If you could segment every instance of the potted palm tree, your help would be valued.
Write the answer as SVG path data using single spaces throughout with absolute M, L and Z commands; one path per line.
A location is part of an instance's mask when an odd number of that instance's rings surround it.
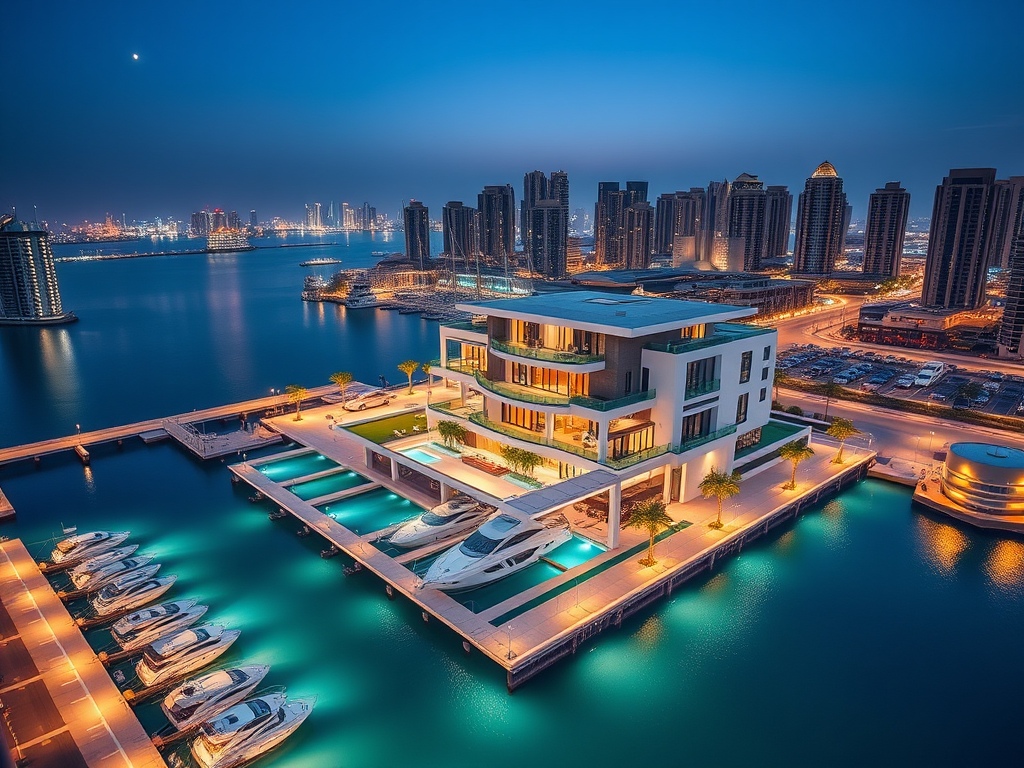
M 813 456 L 814 452 L 812 448 L 804 442 L 798 440 L 783 445 L 779 450 L 780 457 L 792 463 L 792 476 L 790 481 L 782 487 L 785 490 L 796 490 L 796 473 L 798 465 Z
M 417 361 L 411 359 L 401 362 L 397 367 L 399 370 L 407 375 L 409 384 L 409 394 L 413 393 L 412 375 L 419 369 L 420 365 Z
M 642 566 L 649 567 L 655 565 L 654 550 L 655 538 L 662 529 L 671 527 L 675 522 L 667 515 L 665 502 L 659 497 L 655 497 L 639 502 L 633 509 L 630 518 L 624 527 L 645 530 L 649 536 L 649 545 L 646 556 L 639 561 Z
M 837 464 L 843 464 L 843 448 L 846 439 L 863 433 L 854 426 L 851 420 L 839 417 L 836 417 L 830 426 L 826 431 L 826 434 L 838 440 L 840 444 L 838 452 L 832 463 Z
M 344 405 L 346 401 L 347 387 L 353 380 L 353 375 L 349 372 L 336 372 L 329 377 L 330 381 L 339 387 L 342 397 L 342 404 Z
M 734 470 L 731 474 L 712 468 L 699 484 L 699 488 L 704 498 L 716 497 L 718 501 L 718 515 L 716 520 L 708 525 L 713 529 L 720 529 L 724 526 L 721 519 L 724 500 L 736 495 L 740 492 L 739 484 L 741 480 L 740 472 Z
M 296 415 L 294 419 L 296 421 L 302 420 L 300 409 L 301 403 L 307 396 L 308 392 L 306 388 L 300 385 L 287 385 L 285 389 L 289 402 L 296 406 Z

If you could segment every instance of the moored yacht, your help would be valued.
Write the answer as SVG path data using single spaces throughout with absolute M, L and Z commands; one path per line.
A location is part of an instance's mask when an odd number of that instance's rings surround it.
M 476 527 L 489 514 L 493 512 L 493 508 L 467 496 L 461 496 L 443 503 L 402 524 L 390 537 L 390 542 L 404 548 L 412 548 L 425 545 L 463 533 Z
M 132 616 L 151 615 L 148 620 L 139 622 L 135 626 L 122 633 L 112 628 L 111 635 L 124 651 L 137 650 L 162 637 L 188 628 L 195 624 L 204 616 L 208 609 L 206 605 L 193 605 L 181 611 L 174 602 L 137 612 Z
M 51 560 L 54 564 L 63 566 L 74 565 L 114 548 L 121 544 L 131 533 L 126 531 L 120 532 L 96 531 L 88 533 L 73 535 L 58 542 L 51 553 Z
M 86 560 L 73 568 L 70 572 L 72 579 L 78 574 L 91 573 L 108 564 L 115 561 L 121 560 L 130 556 L 137 550 L 138 545 L 129 545 L 109 550 Z
M 478 587 L 506 577 L 527 567 L 571 538 L 570 523 L 562 514 L 539 520 L 527 516 L 498 512 L 493 515 L 471 535 L 445 552 L 432 564 L 423 578 L 422 586 L 447 591 L 459 591 Z
M 155 641 L 146 647 L 142 657 L 135 666 L 139 678 L 147 688 L 196 670 L 210 663 L 226 651 L 241 633 L 237 630 L 226 630 L 223 626 L 207 624 L 197 628 L 190 628 Z
M 174 574 L 154 579 L 147 578 L 139 580 L 131 574 L 127 574 L 102 588 L 90 603 L 98 616 L 108 616 L 123 611 L 127 611 L 146 604 L 158 598 L 168 590 L 177 578 Z
M 234 768 L 264 755 L 282 742 L 301 725 L 315 706 L 315 698 L 284 701 L 275 696 L 254 698 L 234 706 L 213 720 L 203 723 L 200 734 L 191 744 L 192 755 L 203 768 Z
M 376 307 L 379 302 L 372 290 L 371 283 L 365 279 L 357 279 L 352 282 L 350 288 L 349 292 L 343 303 L 346 307 L 352 309 Z
M 240 701 L 250 694 L 266 675 L 270 669 L 269 665 L 249 665 L 240 667 L 218 670 L 189 680 L 172 690 L 161 702 L 161 709 L 174 729 L 178 731 L 186 730 L 215 715 Z
M 76 589 L 92 592 L 113 581 L 130 573 L 145 572 L 145 578 L 153 576 L 159 569 L 159 564 L 149 566 L 152 556 L 136 556 L 110 562 L 91 572 L 71 573 L 71 579 Z
M 165 603 L 135 612 L 121 618 L 112 625 L 111 630 L 114 639 L 120 643 L 120 638 L 126 638 L 130 634 L 145 628 L 165 615 L 184 612 L 196 605 L 197 599 L 186 599 Z

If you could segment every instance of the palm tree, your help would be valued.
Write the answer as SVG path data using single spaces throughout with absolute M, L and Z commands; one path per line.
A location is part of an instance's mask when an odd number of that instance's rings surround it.
M 397 368 L 407 375 L 409 383 L 409 393 L 411 394 L 413 391 L 412 375 L 419 369 L 420 365 L 417 361 L 410 359 L 398 364 Z
M 422 363 L 421 369 L 427 378 L 428 386 L 428 390 L 432 385 L 432 373 L 431 375 L 432 367 L 429 362 Z
M 856 435 L 862 434 L 862 432 L 854 426 L 851 420 L 839 417 L 836 417 L 830 426 L 826 431 L 826 434 L 838 440 L 840 444 L 838 452 L 832 463 L 839 464 L 843 464 L 843 449 L 845 440 Z
M 740 472 L 734 470 L 731 474 L 712 468 L 699 484 L 699 488 L 704 498 L 717 497 L 718 501 L 718 518 L 708 526 L 713 529 L 720 529 L 724 526 L 721 519 L 723 500 L 736 495 L 740 492 L 739 484 L 741 480 Z
M 955 397 L 962 397 L 967 399 L 972 404 L 981 394 L 984 391 L 982 386 L 977 381 L 968 381 L 958 386 L 955 392 Z
M 829 381 L 822 385 L 821 392 L 826 398 L 826 402 L 824 414 L 825 421 L 827 422 L 829 405 L 832 399 L 837 399 L 842 392 L 842 387 L 834 382 Z
M 353 380 L 353 375 L 349 372 L 336 372 L 329 377 L 330 381 L 339 387 L 342 397 L 342 404 L 345 405 L 347 391 L 347 387 Z
M 633 508 L 632 513 L 625 527 L 646 530 L 649 535 L 649 545 L 646 557 L 639 561 L 642 566 L 649 567 L 655 565 L 654 551 L 655 537 L 661 530 L 672 526 L 675 522 L 667 515 L 665 502 L 659 497 L 654 497 L 640 502 Z
M 536 468 L 542 465 L 543 459 L 540 455 L 524 449 L 519 456 L 520 466 L 523 473 L 531 478 L 535 476 Z
M 798 464 L 812 457 L 814 453 L 813 449 L 803 441 L 798 440 L 783 445 L 779 450 L 780 457 L 791 462 L 793 467 L 791 481 L 782 487 L 786 490 L 796 490 L 796 473 Z
M 289 402 L 296 405 L 296 415 L 294 419 L 296 421 L 302 420 L 300 409 L 301 403 L 307 396 L 308 392 L 306 388 L 300 385 L 287 385 L 285 389 Z
M 774 397 L 775 401 L 779 402 L 779 388 L 789 383 L 790 379 L 789 375 L 783 370 L 776 368 L 773 375 Z
M 467 432 L 465 428 L 458 422 L 450 420 L 441 420 L 436 423 L 436 427 L 441 438 L 446 447 L 453 449 L 456 443 L 463 444 L 465 440 Z

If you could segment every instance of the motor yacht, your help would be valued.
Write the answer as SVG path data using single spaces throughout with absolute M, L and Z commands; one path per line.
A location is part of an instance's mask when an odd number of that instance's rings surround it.
M 270 669 L 269 665 L 251 665 L 215 671 L 189 680 L 172 690 L 161 702 L 161 709 L 175 730 L 184 731 L 216 715 L 247 697 L 263 679 Z
M 409 549 L 442 540 L 468 531 L 476 527 L 494 509 L 468 497 L 462 496 L 443 503 L 402 524 L 390 537 L 390 542 L 398 546 Z
M 201 668 L 215 660 L 229 648 L 241 633 L 237 630 L 227 630 L 221 625 L 207 624 L 197 628 L 191 628 L 159 639 L 146 646 L 142 657 L 135 666 L 139 678 L 146 687 L 151 687 Z
M 200 734 L 191 744 L 191 754 L 202 768 L 234 768 L 262 756 L 281 743 L 296 730 L 309 715 L 315 704 L 315 698 L 279 702 L 278 697 L 259 697 L 238 704 L 223 713 L 215 719 L 203 723 Z
M 91 573 L 108 564 L 131 556 L 137 549 L 139 545 L 129 545 L 109 550 L 86 560 L 73 568 L 70 572 L 72 579 L 79 574 Z
M 140 607 L 158 598 L 168 590 L 177 578 L 173 575 L 152 579 L 148 578 L 139 580 L 132 574 L 127 574 L 102 588 L 90 603 L 98 616 L 106 616 Z
M 159 568 L 159 564 L 149 565 L 152 560 L 152 556 L 135 556 L 108 563 L 92 572 L 72 573 L 71 580 L 76 589 L 91 592 L 96 590 L 122 576 L 142 570 L 147 571 L 147 578 L 155 574 Z
M 127 531 L 120 532 L 97 531 L 88 533 L 73 535 L 58 542 L 51 553 L 51 560 L 53 564 L 67 566 L 76 565 L 87 559 L 91 558 L 118 546 L 131 534 Z
M 531 565 L 544 555 L 569 540 L 572 536 L 569 521 L 562 514 L 539 520 L 523 515 L 497 512 L 467 538 L 444 553 L 432 564 L 423 578 L 421 586 L 447 591 L 459 591 L 475 588 L 509 576 Z
M 194 598 L 169 602 L 134 612 L 117 620 L 111 627 L 111 633 L 115 641 L 121 644 L 122 640 L 126 640 L 168 615 L 176 615 L 184 612 L 196 605 L 197 601 Z
M 208 609 L 206 605 L 196 605 L 184 610 L 178 610 L 173 603 L 140 612 L 144 613 L 154 613 L 163 609 L 162 613 L 153 618 L 140 628 L 130 630 L 124 634 L 116 633 L 113 629 L 111 634 L 124 651 L 131 651 L 140 649 L 162 637 L 175 633 L 193 626 L 204 616 Z

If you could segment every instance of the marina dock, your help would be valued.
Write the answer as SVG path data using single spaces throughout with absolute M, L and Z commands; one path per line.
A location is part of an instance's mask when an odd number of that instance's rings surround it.
M 15 760 L 27 765 L 59 765 L 65 768 L 165 768 L 164 761 L 67 611 L 19 539 L 0 544 L 0 664 L 4 676 L 0 686 L 0 698 L 3 702 L 3 728 Z
M 0 522 L 14 519 L 16 515 L 16 511 L 0 488 Z

